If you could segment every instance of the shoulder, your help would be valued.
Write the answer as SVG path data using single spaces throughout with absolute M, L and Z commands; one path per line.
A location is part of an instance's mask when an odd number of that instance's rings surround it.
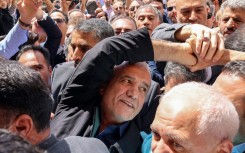
M 71 151 L 71 153 L 92 153 L 90 152 L 97 153 L 109 153 L 109 152 L 107 148 L 104 144 L 103 142 L 98 139 L 94 138 L 90 138 L 75 136 L 70 136 L 64 139 L 68 145 Z

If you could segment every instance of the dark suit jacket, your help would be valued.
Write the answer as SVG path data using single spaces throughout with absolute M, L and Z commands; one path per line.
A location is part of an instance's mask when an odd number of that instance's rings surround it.
M 154 56 L 153 49 L 149 35 L 146 28 L 140 30 L 127 33 L 121 36 L 116 36 L 105 39 L 98 43 L 98 44 L 85 54 L 85 56 L 79 64 L 68 82 L 61 98 L 61 102 L 58 104 L 54 119 L 53 119 L 51 124 L 52 132 L 59 138 L 63 138 L 70 135 L 90 136 L 93 124 L 94 110 L 95 106 L 99 107 L 100 97 L 98 93 L 99 86 L 104 82 L 107 82 L 112 76 L 114 66 L 120 64 L 124 61 L 129 61 L 132 63 L 153 60 Z M 140 152 L 140 149 L 142 141 L 140 135 L 141 126 L 140 118 L 137 116 L 132 122 L 131 120 L 127 130 L 122 138 L 110 148 L 110 152 L 129 153 Z
M 53 68 L 54 67 L 56 63 L 55 62 L 56 55 L 59 47 L 62 36 L 62 34 L 59 28 L 55 23 L 50 16 L 47 16 L 47 18 L 43 20 L 39 21 L 37 21 L 38 23 L 43 29 L 46 33 L 47 35 L 47 39 L 44 46 L 45 47 L 49 50 L 50 56 L 50 64 Z
M 56 139 L 52 134 L 50 137 L 38 145 L 39 148 L 48 152 L 49 153 L 92 153 L 109 153 L 109 152 L 105 145 L 99 140 L 95 138 L 84 138 L 75 136 L 71 136 L 59 141 L 60 140 Z
M 74 61 L 69 61 L 71 62 L 66 62 L 59 64 L 57 64 L 54 68 L 52 72 L 51 81 L 51 89 L 52 95 L 54 99 L 53 113 L 56 109 L 59 102 L 60 102 L 62 93 L 65 88 L 66 85 L 69 79 L 72 75 L 75 70 Z

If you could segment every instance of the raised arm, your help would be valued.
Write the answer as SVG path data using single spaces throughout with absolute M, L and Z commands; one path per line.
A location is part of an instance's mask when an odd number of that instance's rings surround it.
M 42 5 L 42 1 L 37 1 L 37 3 L 32 2 L 34 1 L 26 0 L 19 0 L 17 4 L 17 9 L 19 10 L 20 16 L 19 20 L 16 24 L 10 31 L 5 38 L 5 39 L 0 42 L 0 55 L 8 59 L 14 55 L 18 50 L 19 45 L 20 45 L 27 41 L 27 30 L 28 30 L 31 23 L 31 21 L 36 15 L 38 8 L 38 7 Z

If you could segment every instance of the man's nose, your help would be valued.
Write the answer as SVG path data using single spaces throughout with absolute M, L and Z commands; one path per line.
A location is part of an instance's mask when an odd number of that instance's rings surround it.
M 138 90 L 138 88 L 137 87 L 132 85 L 132 86 L 129 87 L 126 93 L 128 97 L 133 98 L 131 99 L 137 100 L 138 98 L 138 93 L 139 95 Z
M 150 24 L 150 20 L 146 17 L 143 22 L 144 25 L 146 26 Z
M 72 60 L 78 62 L 79 60 L 80 62 L 84 54 L 81 50 L 80 52 L 80 49 L 76 48 L 74 51 L 73 55 L 72 56 Z
M 195 11 L 192 11 L 190 15 L 189 20 L 194 21 L 198 20 L 197 19 L 197 15 Z
M 235 23 L 233 19 L 231 17 L 226 24 L 226 27 L 229 28 L 235 28 Z

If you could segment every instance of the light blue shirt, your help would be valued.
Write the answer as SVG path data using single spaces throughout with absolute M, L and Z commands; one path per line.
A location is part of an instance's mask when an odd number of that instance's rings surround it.
M 245 143 L 241 143 L 243 144 L 240 144 L 236 146 L 235 145 L 233 149 L 232 152 L 233 153 L 244 153 L 245 151 Z
M 0 56 L 1 56 L 7 59 L 11 58 L 19 49 L 18 50 L 19 45 L 20 45 L 26 42 L 28 38 L 27 37 L 27 33 L 28 31 L 21 28 L 19 24 L 20 23 L 16 23 L 14 27 L 13 27 L 2 41 L 0 41 Z

